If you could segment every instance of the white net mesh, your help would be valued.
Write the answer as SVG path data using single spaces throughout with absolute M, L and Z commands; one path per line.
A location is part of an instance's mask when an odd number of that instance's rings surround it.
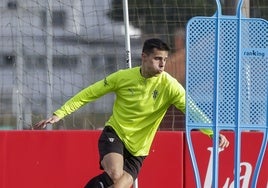
M 125 57 L 123 10 L 121 0 L 2 0 L 0 4 L 0 98 L 0 129 L 29 129 L 31 124 L 50 115 L 69 98 L 81 89 L 111 73 L 119 69 L 127 68 Z M 141 0 L 129 1 L 129 8 L 131 47 L 132 66 L 140 65 L 141 48 L 143 40 L 150 37 L 159 37 L 167 41 L 172 47 L 171 62 L 167 67 L 167 71 L 174 76 L 183 84 L 185 83 L 184 76 L 185 58 L 184 40 L 185 34 L 184 30 L 186 22 L 192 17 L 198 15 L 212 15 L 215 10 L 215 4 L 213 0 L 159 0 L 145 1 Z M 56 127 L 67 129 L 95 129 L 103 126 L 111 112 L 114 96 L 110 94 L 95 102 L 90 104 L 68 117 Z M 183 125 L 183 116 L 171 108 L 165 118 L 163 127 L 175 129 Z M 251 3 L 250 11 L 252 16 L 267 18 L 267 2 L 259 0 Z

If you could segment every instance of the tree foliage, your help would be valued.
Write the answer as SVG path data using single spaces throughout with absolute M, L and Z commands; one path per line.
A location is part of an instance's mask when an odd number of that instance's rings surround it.
M 129 10 L 129 17 L 130 23 L 136 27 L 142 29 L 143 33 L 164 34 L 168 32 L 170 35 L 176 28 L 185 27 L 186 22 L 192 17 L 199 15 L 212 15 L 215 11 L 215 5 L 214 0 L 128 0 Z M 118 21 L 123 21 L 123 9 L 122 0 L 112 0 L 112 9 L 108 14 L 111 19 Z
M 153 35 L 161 35 L 166 39 L 171 39 L 175 31 L 179 28 L 184 28 L 189 19 L 195 16 L 212 16 L 216 11 L 216 0 L 128 0 L 129 10 L 129 19 L 131 24 L 136 27 L 140 29 L 145 36 L 146 34 Z M 267 20 L 268 18 L 268 0 L 250 0 L 250 13 L 251 17 L 261 17 Z M 108 15 L 112 20 L 119 21 L 123 21 L 123 0 L 112 0 L 112 7 Z M 235 7 L 230 7 L 234 2 L 234 0 L 220 0 L 222 4 L 223 9 L 228 10 L 233 9 L 235 12 Z M 224 7 L 224 4 L 230 6 L 228 7 Z

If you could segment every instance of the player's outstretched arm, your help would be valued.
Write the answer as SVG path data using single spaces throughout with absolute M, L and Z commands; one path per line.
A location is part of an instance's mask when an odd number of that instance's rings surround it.
M 53 116 L 45 120 L 41 120 L 41 121 L 33 125 L 33 129 L 35 129 L 46 128 L 47 124 L 53 124 L 59 121 L 60 119 L 58 116 L 54 115 Z

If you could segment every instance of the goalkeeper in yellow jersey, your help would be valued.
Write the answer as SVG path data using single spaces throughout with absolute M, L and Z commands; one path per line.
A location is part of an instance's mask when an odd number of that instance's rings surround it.
M 52 124 L 57 122 L 65 116 L 70 114 L 86 104 L 95 100 L 108 93 L 113 92 L 116 94 L 112 115 L 106 123 L 98 142 L 100 158 L 100 165 L 104 172 L 90 180 L 85 186 L 87 188 L 104 188 L 108 187 L 117 188 L 126 188 L 131 186 L 137 177 L 143 162 L 148 154 L 153 140 L 160 123 L 169 107 L 174 104 L 180 111 L 185 112 L 185 90 L 177 80 L 164 71 L 170 49 L 168 45 L 161 40 L 152 38 L 145 41 L 141 55 L 142 63 L 140 67 L 136 67 L 124 70 L 120 70 L 93 84 L 84 89 L 66 102 L 62 107 L 55 111 L 53 116 L 34 125 L 35 128 L 41 127 L 45 128 L 47 124 Z M 228 147 L 229 141 L 221 133 L 219 147 Z M 213 134 L 212 130 L 200 130 L 210 136 Z

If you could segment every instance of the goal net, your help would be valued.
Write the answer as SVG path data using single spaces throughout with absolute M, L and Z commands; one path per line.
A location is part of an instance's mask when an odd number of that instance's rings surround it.
M 0 129 L 30 129 L 32 124 L 49 116 L 68 99 L 83 88 L 117 70 L 127 68 L 125 53 L 125 38 L 122 0 L 2 0 L 0 4 L 0 78 Z M 167 66 L 167 72 L 174 76 L 184 85 L 185 57 L 184 41 L 185 35 L 185 25 L 191 17 L 199 15 L 212 15 L 215 10 L 215 2 L 211 0 L 163 0 L 157 1 L 129 0 L 129 11 L 132 66 L 138 66 L 140 62 L 141 47 L 144 40 L 150 37 L 159 37 L 168 42 L 172 47 L 172 53 L 170 57 L 170 62 Z M 82 108 L 59 123 L 58 129 L 97 129 L 102 127 L 111 113 L 114 95 L 110 94 Z M 171 107 L 164 119 L 163 128 L 177 129 L 183 126 L 184 121 L 183 116 Z M 253 16 L 267 18 L 268 3 L 263 0 L 258 0 L 250 3 L 249 13 Z M 225 0 L 227 7 L 232 6 Z

